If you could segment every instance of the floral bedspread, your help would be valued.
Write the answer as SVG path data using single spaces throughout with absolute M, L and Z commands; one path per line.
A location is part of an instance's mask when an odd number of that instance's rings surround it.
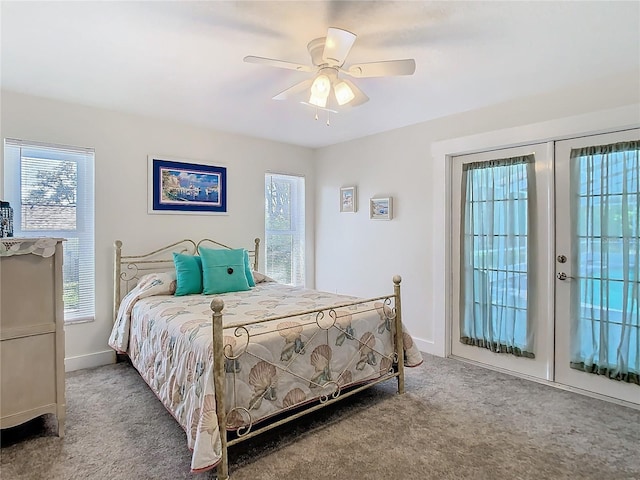
M 388 319 L 389 307 L 380 302 L 334 309 L 332 314 L 298 316 L 224 331 L 226 386 L 226 404 L 229 428 L 245 427 L 344 387 L 380 377 L 391 369 L 393 322 Z M 191 471 L 196 472 L 213 468 L 221 458 L 221 446 L 214 400 L 211 301 L 215 296 L 195 295 L 176 297 L 171 295 L 172 279 L 161 274 L 144 280 L 124 298 L 108 344 L 117 351 L 127 353 L 135 367 L 154 392 L 185 430 L 189 448 L 193 450 Z M 222 294 L 224 325 L 246 320 L 254 321 L 276 316 L 355 301 L 356 298 L 270 283 L 260 283 L 249 291 Z M 404 331 L 405 365 L 414 367 L 422 362 L 422 357 L 410 336 Z

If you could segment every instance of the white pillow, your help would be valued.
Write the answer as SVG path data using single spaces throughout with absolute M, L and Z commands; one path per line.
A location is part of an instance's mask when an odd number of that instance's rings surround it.
M 169 272 L 160 272 L 147 274 L 141 277 L 135 288 L 139 293 L 138 298 L 143 298 L 155 295 L 171 295 L 175 293 L 176 287 L 176 274 L 174 270 Z
M 256 284 L 266 282 L 275 282 L 275 280 L 261 273 L 256 271 L 252 271 L 253 276 Z

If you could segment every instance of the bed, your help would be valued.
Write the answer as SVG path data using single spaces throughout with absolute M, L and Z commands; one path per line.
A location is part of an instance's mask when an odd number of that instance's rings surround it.
M 114 268 L 114 304 L 115 320 L 108 344 L 119 353 L 127 355 L 144 380 L 186 432 L 188 446 L 192 451 L 191 472 L 198 472 L 216 468 L 219 480 L 229 478 L 227 448 L 251 437 L 345 398 L 382 381 L 397 379 L 399 393 L 404 393 L 404 367 L 420 365 L 422 357 L 411 337 L 401 326 L 400 276 L 393 277 L 393 293 L 373 298 L 363 299 L 280 284 L 258 272 L 260 240 L 256 238 L 252 249 L 235 249 L 210 239 L 196 241 L 185 239 L 142 255 L 123 255 L 122 241 L 115 241 Z M 244 274 L 251 285 L 249 289 L 211 294 L 206 287 L 209 253 L 225 254 L 242 250 L 244 257 Z M 183 266 L 177 258 L 201 265 L 205 286 L 203 293 L 184 294 Z M 234 277 L 243 266 L 225 264 L 221 267 Z

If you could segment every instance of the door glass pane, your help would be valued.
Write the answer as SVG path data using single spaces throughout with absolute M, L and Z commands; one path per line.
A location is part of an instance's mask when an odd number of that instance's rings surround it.
M 577 252 L 574 260 L 577 285 L 572 300 L 573 310 L 570 366 L 574 368 L 638 384 L 640 371 L 639 344 L 640 314 L 638 305 L 640 301 L 640 270 L 638 250 L 640 243 L 640 179 L 639 142 L 624 142 L 615 144 L 575 149 L 571 151 L 571 179 L 573 231 L 573 239 Z
M 486 348 L 495 352 L 510 353 L 520 356 L 534 357 L 533 344 L 533 330 L 528 323 L 528 304 L 530 300 L 528 282 L 530 236 L 529 231 L 529 187 L 532 175 L 533 155 L 466 164 L 463 168 L 463 188 L 465 192 L 463 221 L 463 261 L 461 267 L 461 288 L 464 304 L 460 328 L 460 342 Z

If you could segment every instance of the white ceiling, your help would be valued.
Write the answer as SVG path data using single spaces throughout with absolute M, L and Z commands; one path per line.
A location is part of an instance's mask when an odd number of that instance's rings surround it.
M 56 2 L 2 1 L 0 5 L 1 27 L 1 82 L 4 89 L 121 111 L 157 117 L 309 147 L 319 147 L 517 98 L 537 95 L 594 80 L 637 74 L 640 70 L 640 2 L 584 2 L 410 1 L 294 2 L 290 1 Z M 311 75 L 242 62 L 246 54 L 311 65 L 305 45 L 314 38 L 325 36 L 328 26 L 346 29 L 359 35 L 344 65 L 414 57 L 417 65 L 415 75 L 352 80 L 370 97 L 369 103 L 332 116 L 329 128 L 323 119 L 314 122 L 314 109 L 294 102 L 270 100 L 272 96 Z

